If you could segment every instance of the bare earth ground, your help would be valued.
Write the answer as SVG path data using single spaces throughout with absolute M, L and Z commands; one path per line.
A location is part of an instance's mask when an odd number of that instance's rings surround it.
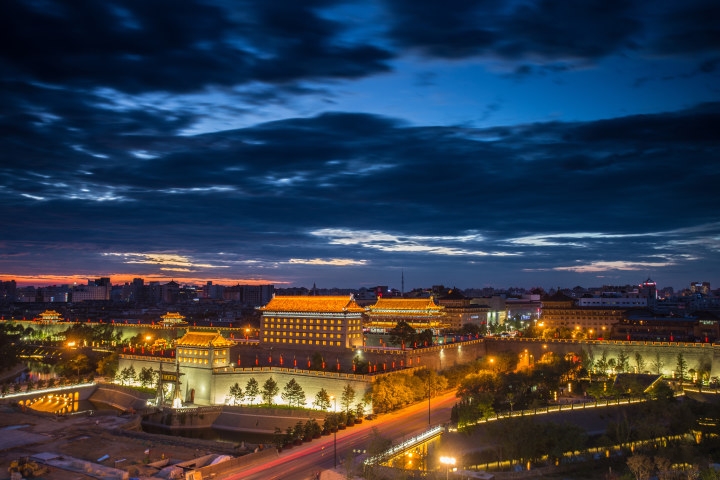
M 9 479 L 8 467 L 13 460 L 43 452 L 68 456 L 128 471 L 131 477 L 150 477 L 159 470 L 145 464 L 168 458 L 172 463 L 189 460 L 212 453 L 237 455 L 243 453 L 232 444 L 203 440 L 197 440 L 120 430 L 133 419 L 113 413 L 92 415 L 83 414 L 61 417 L 37 413 L 30 410 L 24 412 L 8 407 L 0 407 L 0 479 Z M 80 473 L 72 473 L 52 467 L 50 472 L 39 477 L 48 480 L 60 480 L 73 479 L 84 480 L 94 478 Z M 104 455 L 110 455 L 105 461 L 98 462 Z M 144 453 L 149 449 L 149 454 Z

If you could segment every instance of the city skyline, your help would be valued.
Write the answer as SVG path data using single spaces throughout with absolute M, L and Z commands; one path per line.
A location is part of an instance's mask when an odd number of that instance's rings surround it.
M 698 280 L 720 285 L 720 218 L 716 210 L 720 172 L 720 25 L 720 4 L 707 0 L 646 2 L 618 1 L 410 2 L 406 0 L 277 2 L 119 2 L 81 5 L 68 1 L 25 2 L 12 0 L 3 4 L 0 137 L 0 213 L 5 220 L 0 239 L 0 279 L 38 286 L 78 282 L 98 277 L 184 283 L 257 284 L 350 288 L 383 285 L 405 290 L 437 284 L 467 288 L 507 286 L 546 288 L 638 284 L 650 276 L 659 285 L 681 289 Z

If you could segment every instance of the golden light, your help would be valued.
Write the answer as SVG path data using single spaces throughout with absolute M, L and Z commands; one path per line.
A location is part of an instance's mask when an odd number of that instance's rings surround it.
M 76 342 L 74 341 L 68 341 L 67 346 L 72 348 L 76 346 Z
M 151 335 L 147 335 L 145 338 L 147 342 L 148 341 L 149 342 L 152 338 L 152 336 Z
M 453 457 L 447 457 L 444 456 L 440 457 L 440 462 L 445 465 L 449 465 L 447 466 L 453 465 L 453 467 L 456 463 L 456 459 Z

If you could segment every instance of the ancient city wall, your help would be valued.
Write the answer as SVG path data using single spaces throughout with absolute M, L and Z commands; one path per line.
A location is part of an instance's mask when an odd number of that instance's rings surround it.
M 572 353 L 578 354 L 582 351 L 586 352 L 597 361 L 604 353 L 608 359 L 612 358 L 617 359 L 622 352 L 628 357 L 630 366 L 635 368 L 635 353 L 640 354 L 645 364 L 645 370 L 655 374 L 655 365 L 658 361 L 661 365 L 661 374 L 671 376 L 676 368 L 678 355 L 682 353 L 688 369 L 701 370 L 710 370 L 710 376 L 718 376 L 720 372 L 720 344 L 700 343 L 624 341 L 604 341 L 592 340 L 586 341 L 564 340 L 554 340 L 548 341 L 537 339 L 509 338 L 486 338 L 487 351 L 488 355 L 509 351 L 519 354 L 527 353 L 537 361 L 550 352 L 562 356 Z

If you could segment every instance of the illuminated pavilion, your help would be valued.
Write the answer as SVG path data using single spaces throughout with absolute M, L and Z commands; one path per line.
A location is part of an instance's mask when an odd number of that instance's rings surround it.
M 185 317 L 177 312 L 169 312 L 161 316 L 161 320 L 160 324 L 165 327 L 179 327 L 186 326 L 189 324 L 185 321 Z
M 58 323 L 63 321 L 61 314 L 54 310 L 47 310 L 39 314 L 38 318 L 35 319 L 36 322 L 47 324 L 53 324 Z
M 404 321 L 417 331 L 431 330 L 436 335 L 449 326 L 444 307 L 435 303 L 435 299 L 432 296 L 428 298 L 414 298 L 410 299 L 400 298 L 379 298 L 375 304 L 367 307 L 365 327 L 372 333 L 385 333 L 395 327 L 399 322 Z

